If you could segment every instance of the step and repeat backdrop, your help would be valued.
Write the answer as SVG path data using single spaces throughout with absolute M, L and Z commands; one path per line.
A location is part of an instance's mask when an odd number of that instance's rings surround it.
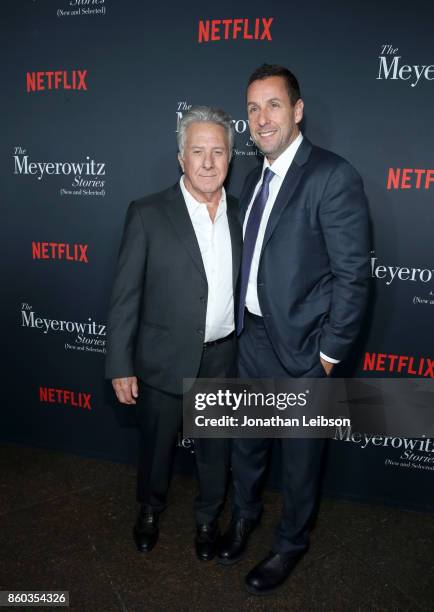
M 434 377 L 434 172 L 433 156 L 434 60 L 433 36 L 434 6 L 415 0 L 404 14 L 393 1 L 356 3 L 330 2 L 219 2 L 215 6 L 194 0 L 176 4 L 125 0 L 18 0 L 2 3 L 1 189 L 2 219 L 2 308 L 5 394 L 1 420 L 1 440 L 80 453 L 120 461 L 135 461 L 137 441 L 132 407 L 116 405 L 110 385 L 103 379 L 108 301 L 125 212 L 130 201 L 173 184 L 179 179 L 176 142 L 177 121 L 192 104 L 221 106 L 231 114 L 236 132 L 236 146 L 227 188 L 236 197 L 249 170 L 262 161 L 249 136 L 245 105 L 245 89 L 248 76 L 262 62 L 285 64 L 299 77 L 305 106 L 304 132 L 312 142 L 345 156 L 361 172 L 369 202 L 372 225 L 372 292 L 366 323 L 350 359 L 340 367 L 340 374 L 363 377 Z M 397 504 L 406 508 L 433 509 L 434 444 L 430 439 L 374 437 L 347 428 L 338 430 L 329 445 L 324 482 L 325 492 L 349 498 Z M 179 449 L 179 464 L 190 464 L 190 440 L 184 440 Z M 271 482 L 279 478 L 272 465 Z

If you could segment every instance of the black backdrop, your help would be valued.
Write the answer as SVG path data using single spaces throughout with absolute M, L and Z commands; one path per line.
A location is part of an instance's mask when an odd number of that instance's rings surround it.
M 370 204 L 373 234 L 371 306 L 358 346 L 340 375 L 377 376 L 410 376 L 421 359 L 433 359 L 434 270 L 433 235 L 434 170 L 432 164 L 434 82 L 433 6 L 416 0 L 402 12 L 395 2 L 346 3 L 336 0 L 325 2 L 219 2 L 215 7 L 198 2 L 148 4 L 137 0 L 18 0 L 2 3 L 1 187 L 2 191 L 2 315 L 6 362 L 1 430 L 2 440 L 55 448 L 123 461 L 135 460 L 136 439 L 131 408 L 114 405 L 111 390 L 103 380 L 104 330 L 109 294 L 124 215 L 130 200 L 166 187 L 178 179 L 175 135 L 178 117 L 190 104 L 209 104 L 226 109 L 233 116 L 238 137 L 227 190 L 238 196 L 246 172 L 261 160 L 249 140 L 244 101 L 245 82 L 251 71 L 262 62 L 287 64 L 299 78 L 306 109 L 303 131 L 313 142 L 347 157 L 362 174 Z M 324 483 L 326 492 L 352 498 L 390 502 L 406 507 L 433 509 L 434 453 L 414 440 L 401 438 L 367 441 L 361 432 L 338 431 L 330 444 Z M 188 450 L 180 450 L 180 461 L 188 464 Z

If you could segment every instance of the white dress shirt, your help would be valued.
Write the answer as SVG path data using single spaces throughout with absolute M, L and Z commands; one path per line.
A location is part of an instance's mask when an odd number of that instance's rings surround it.
M 183 175 L 180 180 L 180 186 L 200 249 L 208 285 L 208 293 L 204 342 L 207 342 L 223 338 L 231 333 L 234 329 L 233 273 L 232 268 L 232 248 L 230 232 L 227 214 L 226 192 L 222 186 L 222 194 L 213 223 L 210 217 L 206 204 L 196 200 L 186 188 Z M 182 296 L 174 296 L 175 299 L 182 299 Z
M 262 215 L 252 259 L 246 297 L 246 306 L 249 312 L 258 316 L 262 316 L 257 290 L 257 278 L 263 242 L 268 221 L 275 202 L 287 172 L 303 139 L 301 132 L 297 137 L 288 147 L 271 165 L 265 156 L 263 166 L 261 177 L 256 186 L 247 210 L 243 227 L 243 236 L 244 236 L 247 223 L 254 200 L 262 184 L 264 171 L 267 167 L 271 169 L 274 174 L 269 184 L 269 196 Z M 321 351 L 320 356 L 324 359 L 332 363 L 338 363 L 339 361 L 324 355 Z

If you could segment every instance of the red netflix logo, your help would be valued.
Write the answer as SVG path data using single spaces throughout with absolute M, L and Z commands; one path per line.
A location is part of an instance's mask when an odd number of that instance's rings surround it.
M 39 401 L 43 403 L 47 403 L 68 404 L 74 407 L 90 410 L 92 409 L 91 404 L 91 394 L 80 392 L 72 391 L 65 389 L 50 388 L 41 386 L 39 389 Z
M 80 90 L 87 91 L 87 86 L 86 82 L 87 70 L 81 70 L 61 71 L 46 71 L 26 72 L 26 81 L 27 93 L 31 92 L 47 90 Z
M 38 242 L 32 241 L 32 259 L 64 259 L 70 261 L 88 263 L 87 250 L 89 245 L 85 244 L 74 244 L 51 242 Z
M 389 372 L 395 372 L 401 374 L 422 377 L 427 377 L 434 378 L 434 360 L 429 358 L 403 355 L 376 353 L 372 353 L 366 352 L 364 357 L 363 370 L 366 371 Z
M 388 190 L 395 189 L 429 189 L 434 181 L 434 169 L 388 168 L 387 187 Z
M 270 29 L 274 18 L 259 17 L 254 19 L 246 18 L 224 19 L 200 20 L 198 28 L 198 43 L 213 41 L 226 40 L 232 39 L 233 40 L 241 39 L 248 40 L 272 40 Z

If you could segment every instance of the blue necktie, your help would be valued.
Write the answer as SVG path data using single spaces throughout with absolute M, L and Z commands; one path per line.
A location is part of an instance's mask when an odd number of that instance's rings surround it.
M 274 175 L 270 168 L 266 168 L 264 172 L 262 184 L 258 192 L 252 205 L 246 227 L 244 239 L 241 269 L 240 290 L 237 325 L 237 335 L 239 335 L 243 329 L 244 325 L 244 314 L 246 297 L 252 260 L 258 233 L 264 209 L 269 196 L 269 184 Z

